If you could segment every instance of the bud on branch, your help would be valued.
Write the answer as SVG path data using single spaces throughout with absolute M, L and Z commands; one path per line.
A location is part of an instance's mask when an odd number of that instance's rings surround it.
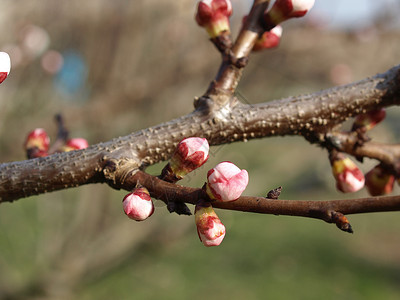
M 195 221 L 197 228 L 198 235 L 201 241 L 206 247 L 217 246 L 221 243 L 224 238 L 226 232 L 225 227 L 222 223 L 213 209 L 210 203 L 205 202 L 201 202 L 196 205 L 195 212 Z
M 232 13 L 232 6 L 230 0 L 203 0 L 198 3 L 198 6 L 196 16 L 196 21 L 198 25 L 205 28 L 211 38 L 214 38 L 222 34 L 230 34 L 230 27 L 229 18 Z
M 385 116 L 386 116 L 386 112 L 384 108 L 373 110 L 367 113 L 359 115 L 355 118 L 352 129 L 353 131 L 361 128 L 365 130 L 365 131 L 370 130 L 374 127 L 379 123 L 384 120 Z
M 40 128 L 37 128 L 29 133 L 27 137 L 25 142 L 24 147 L 26 151 L 28 159 L 47 156 L 48 154 L 49 147 L 50 141 L 49 137 L 44 129 Z
M 130 218 L 136 221 L 142 221 L 146 219 L 152 215 L 154 211 L 154 206 L 149 193 L 147 189 L 143 187 L 139 187 L 134 189 L 131 193 L 127 194 L 123 199 L 123 208 L 126 215 Z
M 350 158 L 346 157 L 341 153 L 333 152 L 330 156 L 330 160 L 333 174 L 336 180 L 336 186 L 338 190 L 344 193 L 355 192 L 359 190 L 364 187 L 365 179 L 363 174 L 354 162 Z
M 264 18 L 267 26 L 271 28 L 274 27 L 280 23 L 291 18 L 296 18 L 303 17 L 313 6 L 316 0 L 277 0 L 269 11 L 265 14 Z
M 6 79 L 10 72 L 11 67 L 11 63 L 9 55 L 5 52 L 0 52 L 0 83 L 1 83 Z
M 198 168 L 204 164 L 207 160 L 209 156 L 209 145 L 207 139 L 194 137 L 184 139 L 178 144 L 176 149 L 170 161 L 171 170 L 175 174 L 177 178 L 183 178 L 187 174 Z
M 84 149 L 88 147 L 89 145 L 86 139 L 82 138 L 72 138 L 67 141 L 65 145 L 62 149 L 63 152 L 67 152 L 68 151 Z
M 394 175 L 389 173 L 382 165 L 377 165 L 366 174 L 365 179 L 365 184 L 368 191 L 371 196 L 378 196 L 392 193 L 395 179 Z
M 247 186 L 249 179 L 247 170 L 240 170 L 237 166 L 230 162 L 221 162 L 214 168 L 208 171 L 207 176 L 208 181 L 206 187 L 206 191 L 210 198 L 216 200 L 224 202 L 233 201 L 238 199 Z
M 257 40 L 253 48 L 253 51 L 259 51 L 265 49 L 269 49 L 273 48 L 278 47 L 282 34 L 282 26 L 278 25 L 269 31 L 264 32 L 262 36 L 258 39 Z

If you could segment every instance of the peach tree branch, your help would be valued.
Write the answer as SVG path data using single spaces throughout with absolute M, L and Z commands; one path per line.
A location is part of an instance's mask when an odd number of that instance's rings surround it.
M 223 109 L 215 106 L 212 99 L 205 97 L 198 99 L 199 104 L 193 112 L 181 117 L 159 125 L 135 132 L 129 135 L 103 143 L 93 145 L 83 150 L 60 153 L 41 158 L 25 161 L 4 163 L 0 164 L 0 202 L 12 201 L 17 199 L 91 183 L 106 183 L 116 188 L 120 188 L 118 182 L 123 182 L 125 178 L 133 172 L 169 158 L 178 142 L 185 137 L 195 136 L 207 138 L 211 145 L 219 145 L 228 143 L 272 136 L 303 135 L 309 142 L 323 145 L 327 140 L 327 134 L 336 126 L 351 117 L 376 108 L 398 105 L 400 101 L 400 85 L 399 74 L 400 66 L 396 66 L 384 73 L 349 85 L 332 88 L 308 95 L 289 98 L 253 105 L 240 104 L 234 96 Z M 363 154 L 368 158 L 368 151 Z
M 319 219 L 329 223 L 334 223 L 341 229 L 345 231 L 352 232 L 351 227 L 347 220 L 343 223 L 344 215 L 377 212 L 400 211 L 400 196 L 373 197 L 357 199 L 337 200 L 324 201 L 288 200 L 270 199 L 263 197 L 257 197 L 241 196 L 237 201 L 227 202 L 212 201 L 212 206 L 216 208 L 238 211 L 265 214 L 296 216 Z M 170 201 L 196 204 L 201 200 L 210 200 L 204 189 L 186 187 L 166 182 L 146 173 L 139 171 L 126 179 L 122 185 L 124 189 L 130 190 L 139 183 L 148 189 L 152 197 L 162 200 L 166 203 Z M 349 224 L 343 227 L 341 226 Z

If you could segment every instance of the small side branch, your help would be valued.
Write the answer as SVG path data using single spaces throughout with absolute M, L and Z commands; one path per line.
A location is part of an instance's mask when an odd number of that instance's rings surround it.
M 368 141 L 360 144 L 356 132 L 335 132 L 327 135 L 327 141 L 334 145 L 337 150 L 347 153 L 361 159 L 361 158 L 366 157 L 376 159 L 382 162 L 387 166 L 393 166 L 395 174 L 400 174 L 400 144 L 390 144 L 380 143 Z
M 223 49 L 217 46 L 221 52 L 223 59 L 215 79 L 211 83 L 205 95 L 203 96 L 211 97 L 220 106 L 225 105 L 230 99 L 234 93 L 242 75 L 242 71 L 248 62 L 249 56 L 257 39 L 264 29 L 261 23 L 262 21 L 262 17 L 269 4 L 269 0 L 255 0 L 246 21 L 235 42 L 231 48 Z
M 265 214 L 296 216 L 319 219 L 327 222 L 336 224 L 339 229 L 348 232 L 353 232 L 350 224 L 344 215 L 377 212 L 400 211 L 400 196 L 377 197 L 343 200 L 317 201 L 269 199 L 262 197 L 241 196 L 238 200 L 231 202 L 212 202 L 213 207 L 222 209 Z M 128 190 L 135 186 L 138 182 L 148 189 L 152 197 L 159 199 L 165 202 L 172 201 L 183 202 L 192 204 L 196 204 L 199 200 L 209 198 L 201 188 L 195 188 L 185 187 L 166 182 L 143 172 L 139 171 L 124 182 L 124 188 Z

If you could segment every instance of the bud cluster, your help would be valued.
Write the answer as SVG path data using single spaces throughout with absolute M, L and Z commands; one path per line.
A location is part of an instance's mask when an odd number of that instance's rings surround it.
M 365 185 L 367 190 L 370 195 L 375 196 L 383 195 L 391 193 L 396 179 L 395 171 L 389 166 L 382 164 L 377 165 L 373 168 L 364 176 L 362 172 L 358 168 L 349 158 L 340 153 L 333 151 L 330 155 L 330 159 L 333 173 L 337 183 L 338 190 L 345 192 L 354 192 L 359 190 Z M 356 132 L 361 143 L 369 140 L 366 133 L 385 119 L 386 113 L 384 107 L 366 112 L 355 117 L 352 127 L 352 132 Z
M 46 131 L 42 128 L 36 128 L 27 135 L 24 145 L 24 148 L 27 154 L 27 158 L 29 159 L 48 156 L 50 154 L 58 152 L 65 152 L 75 150 L 83 149 L 89 146 L 88 142 L 82 138 L 73 138 L 66 141 L 66 142 L 62 141 L 61 144 L 56 142 L 54 143 L 55 147 L 54 149 L 50 149 L 50 139 Z
M 203 188 L 209 198 L 201 200 L 196 204 L 195 211 L 195 221 L 199 237 L 203 244 L 208 247 L 220 245 L 225 235 L 225 227 L 214 211 L 212 207 L 211 201 L 233 201 L 237 200 L 245 189 L 248 183 L 248 174 L 246 170 L 241 170 L 231 162 L 222 162 L 207 172 L 207 182 Z M 194 137 L 186 138 L 179 142 L 170 160 L 162 172 L 159 178 L 168 182 L 176 182 L 181 179 L 190 172 L 203 165 L 207 160 L 209 156 L 209 146 L 208 141 L 204 138 Z M 167 208 L 171 206 L 176 207 L 172 203 L 168 203 Z M 125 214 L 130 215 L 127 211 L 124 206 Z M 174 211 L 179 214 L 179 211 Z
M 207 181 L 205 188 L 207 194 L 211 200 L 226 202 L 234 201 L 237 200 L 245 189 L 248 183 L 248 172 L 245 170 L 240 170 L 237 166 L 230 162 L 222 162 L 207 172 Z M 203 244 L 208 247 L 220 245 L 225 235 L 225 228 L 224 226 L 214 211 L 210 202 L 201 201 L 196 205 L 195 214 L 195 220 L 199 237 Z

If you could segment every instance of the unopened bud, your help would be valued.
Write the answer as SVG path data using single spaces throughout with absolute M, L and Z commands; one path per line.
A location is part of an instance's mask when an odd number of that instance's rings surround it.
M 259 51 L 264 49 L 268 49 L 277 47 L 279 45 L 282 33 L 282 27 L 279 25 L 275 27 L 272 30 L 264 32 L 262 36 L 258 39 L 257 40 L 253 48 L 253 51 Z
M 68 152 L 68 151 L 84 149 L 88 147 L 89 145 L 86 139 L 80 138 L 72 138 L 71 140 L 70 138 L 62 149 L 63 152 Z
M 237 166 L 230 162 L 222 162 L 212 169 L 208 171 L 207 176 L 207 180 L 206 191 L 210 198 L 213 199 L 224 202 L 227 202 L 237 200 L 241 195 L 247 186 L 249 179 L 247 170 L 240 170 Z
M 47 152 L 49 148 L 50 140 L 45 130 L 41 128 L 37 128 L 29 133 L 27 137 L 25 142 L 24 147 L 27 153 L 27 156 L 29 159 L 34 158 L 47 156 L 48 154 Z
M 338 228 L 344 231 L 349 233 L 353 233 L 353 231 L 352 226 L 351 226 L 349 221 L 346 216 L 339 212 L 332 212 L 332 220 L 336 225 Z
M 352 130 L 356 130 L 357 129 L 362 128 L 366 130 L 370 130 L 383 120 L 384 120 L 385 116 L 386 116 L 386 112 L 384 108 L 380 108 L 382 109 L 378 109 L 370 111 L 364 114 L 358 115 L 355 119 L 353 125 Z
M 207 160 L 209 156 L 209 145 L 207 139 L 204 138 L 194 137 L 183 139 L 177 146 L 174 153 L 171 158 L 169 164 L 166 168 L 169 168 L 168 172 L 172 172 L 173 176 L 178 180 L 183 178 L 187 174 L 198 168 L 204 164 Z M 164 173 L 167 170 L 163 170 Z
M 381 165 L 377 165 L 372 169 L 365 175 L 365 184 L 368 191 L 370 195 L 375 196 L 389 194 L 392 192 L 395 179 L 394 175 L 391 174 L 384 169 Z
M 363 188 L 365 181 L 364 175 L 361 171 L 356 165 L 350 158 L 346 157 L 342 154 L 338 153 L 335 157 L 331 157 L 332 172 L 336 180 L 336 186 L 338 190 L 344 193 L 355 192 Z
M 277 0 L 272 7 L 265 16 L 265 20 L 268 26 L 272 27 L 277 25 L 282 22 L 288 19 L 293 18 L 303 17 L 313 6 L 316 0 Z
M 197 204 L 195 210 L 195 221 L 197 228 L 198 235 L 202 243 L 207 247 L 216 246 L 220 245 L 224 237 L 226 232 L 225 227 L 222 223 L 213 209 L 210 203 L 200 202 L 202 203 Z
M 205 28 L 212 39 L 224 33 L 230 34 L 230 27 L 229 18 L 232 13 L 232 6 L 230 0 L 203 0 L 199 1 L 197 9 L 196 18 L 198 25 Z
M 7 77 L 10 72 L 11 66 L 11 61 L 9 55 L 5 52 L 0 52 L 0 83 L 2 83 Z
M 134 189 L 131 193 L 127 194 L 123 199 L 123 208 L 125 213 L 128 217 L 137 221 L 142 221 L 146 219 L 152 215 L 154 211 L 154 206 L 149 193 L 147 189 L 143 187 L 139 187 Z

